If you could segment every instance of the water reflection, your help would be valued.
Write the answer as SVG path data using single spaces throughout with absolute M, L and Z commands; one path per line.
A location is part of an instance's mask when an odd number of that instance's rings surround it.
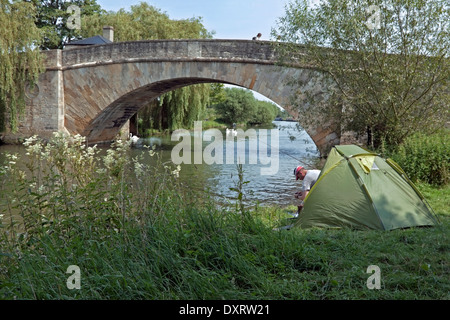
M 288 205 L 292 204 L 293 194 L 299 189 L 299 182 L 295 181 L 293 170 L 297 165 L 313 166 L 319 156 L 319 152 L 310 137 L 294 122 L 274 121 L 274 127 L 260 127 L 254 128 L 257 133 L 262 129 L 277 129 L 279 138 L 278 145 L 278 171 L 272 175 L 261 175 L 261 169 L 269 166 L 260 163 L 254 164 L 249 164 L 249 146 L 252 142 L 247 139 L 245 154 L 247 163 L 243 164 L 244 174 L 244 180 L 249 181 L 244 190 L 247 194 L 247 203 L 258 203 L 262 205 Z M 237 147 L 237 141 L 231 142 L 226 140 L 226 131 L 222 129 L 224 149 L 223 164 L 181 164 L 180 179 L 194 188 L 200 190 L 209 190 L 219 202 L 230 198 L 234 195 L 229 188 L 234 186 L 238 180 L 237 161 L 236 155 L 241 154 Z M 144 145 L 155 145 L 161 150 L 164 161 L 170 161 L 172 149 L 180 141 L 171 141 L 170 137 L 159 138 L 141 139 L 140 144 L 133 149 L 136 154 L 142 151 Z M 235 161 L 231 164 L 227 162 L 225 152 L 230 149 L 230 143 L 234 144 Z M 203 150 L 213 142 L 203 141 Z M 272 144 L 268 142 L 266 146 L 270 156 Z M 209 133 L 203 131 L 204 136 Z
M 300 164 L 309 167 L 314 164 L 320 154 L 315 145 L 308 135 L 294 122 L 273 121 L 274 126 L 254 128 L 257 133 L 262 129 L 278 129 L 278 171 L 272 175 L 261 175 L 261 169 L 269 166 L 259 163 L 249 165 L 249 151 L 248 147 L 251 143 L 251 137 L 245 145 L 246 162 L 243 166 L 244 172 L 244 179 L 249 182 L 244 189 L 247 193 L 247 204 L 253 204 L 257 202 L 262 206 L 269 205 L 278 205 L 283 206 L 292 204 L 293 194 L 299 187 L 299 182 L 296 182 L 293 173 L 293 169 Z M 227 164 L 225 151 L 234 147 L 235 155 L 241 154 L 237 148 L 238 142 L 226 142 L 226 131 L 222 129 L 224 160 L 222 164 L 211 164 L 201 163 L 181 164 L 180 178 L 183 183 L 193 189 L 209 191 L 217 201 L 225 202 L 235 195 L 228 189 L 234 186 L 238 180 L 237 161 Z M 171 136 L 140 139 L 131 150 L 132 156 L 142 156 L 144 162 L 151 164 L 156 160 L 148 155 L 146 146 L 155 146 L 160 152 L 162 162 L 171 161 L 171 154 L 173 149 L 180 141 L 171 141 Z M 5 152 L 22 154 L 26 151 L 23 146 L 3 145 L 0 149 L 0 161 L 3 161 Z M 202 141 L 202 150 L 213 142 L 210 141 Z M 271 150 L 270 143 L 266 143 L 269 155 L 276 150 Z M 100 155 L 106 154 L 106 147 L 100 147 L 102 151 Z M 208 132 L 203 131 L 204 138 Z

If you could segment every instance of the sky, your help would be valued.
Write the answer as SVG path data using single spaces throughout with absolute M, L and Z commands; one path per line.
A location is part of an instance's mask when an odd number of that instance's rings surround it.
M 97 3 L 104 9 L 108 11 L 117 11 L 122 8 L 129 10 L 131 5 L 135 5 L 141 2 L 146 2 L 166 13 L 170 19 L 188 19 L 194 17 L 201 17 L 203 24 L 208 31 L 215 31 L 214 39 L 239 39 L 250 40 L 260 32 L 262 35 L 261 40 L 272 40 L 270 33 L 272 28 L 276 28 L 276 21 L 285 14 L 285 6 L 290 0 L 179 0 L 130 0 L 126 1 L 112 0 L 97 0 Z
M 259 40 L 273 40 L 271 33 L 272 28 L 276 28 L 278 19 L 285 15 L 285 6 L 290 0 L 178 0 L 97 0 L 97 2 L 104 10 L 111 11 L 117 11 L 123 7 L 127 12 L 132 5 L 136 5 L 143 1 L 166 13 L 170 19 L 178 20 L 181 19 L 188 19 L 193 17 L 202 18 L 202 23 L 209 32 L 214 31 L 213 39 L 231 39 L 250 40 L 259 33 L 263 34 Z M 252 91 L 256 99 L 260 100 L 274 102 L 257 92 Z

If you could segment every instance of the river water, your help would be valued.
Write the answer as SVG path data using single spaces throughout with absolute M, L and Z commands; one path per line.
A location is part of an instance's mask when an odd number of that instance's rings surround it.
M 180 164 L 181 168 L 179 179 L 186 185 L 198 190 L 207 190 L 218 202 L 236 201 L 231 198 L 237 194 L 230 190 L 238 181 L 237 157 L 245 154 L 245 162 L 243 163 L 244 181 L 250 181 L 243 186 L 247 204 L 258 204 L 262 206 L 268 206 L 277 205 L 281 206 L 292 205 L 293 195 L 300 187 L 300 182 L 295 180 L 293 171 L 296 166 L 301 165 L 308 167 L 314 166 L 319 156 L 319 152 L 310 137 L 300 128 L 296 122 L 274 121 L 272 126 L 245 128 L 245 133 L 256 133 L 256 137 L 249 135 L 243 144 L 239 144 L 240 139 L 233 137 L 227 141 L 227 130 L 203 130 L 200 139 L 203 158 L 201 163 L 192 156 L 190 161 L 185 161 Z M 154 161 L 148 154 L 147 150 L 144 146 L 154 145 L 161 154 L 163 161 L 173 161 L 175 156 L 185 154 L 173 151 L 179 150 L 184 139 L 169 136 L 141 139 L 134 145 L 131 151 L 133 156 L 143 155 L 143 161 Z M 4 158 L 5 153 L 24 153 L 24 146 L 2 145 L 0 149 L 0 163 Z M 223 149 L 223 158 L 219 155 L 220 148 L 216 148 L 213 152 L 205 152 L 215 146 L 210 135 L 215 134 L 215 139 L 220 131 L 222 137 Z M 227 161 L 227 153 L 234 148 L 234 161 Z M 216 162 L 208 164 L 206 158 L 209 154 L 215 156 Z M 195 137 L 191 130 L 192 151 Z M 265 139 L 263 133 L 267 133 L 269 137 Z M 262 148 L 268 152 L 259 153 Z M 270 159 L 270 162 L 261 163 L 265 160 Z M 264 159 L 262 155 L 268 155 Z M 253 149 L 256 145 L 257 151 Z M 253 161 L 249 159 L 253 156 Z

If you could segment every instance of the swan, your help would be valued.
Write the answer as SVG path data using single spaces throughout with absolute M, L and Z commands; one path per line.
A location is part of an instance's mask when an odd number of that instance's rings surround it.
M 233 129 L 230 129 L 226 128 L 226 133 L 227 135 L 231 135 L 236 136 L 237 134 L 237 130 Z
M 134 136 L 131 132 L 129 136 L 132 143 L 132 144 L 136 144 L 138 142 L 139 138 L 140 137 Z

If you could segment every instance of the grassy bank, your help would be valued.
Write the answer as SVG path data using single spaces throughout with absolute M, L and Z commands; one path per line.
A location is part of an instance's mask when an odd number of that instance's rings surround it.
M 287 217 L 286 213 L 290 208 L 260 208 L 249 212 L 238 206 L 236 210 L 221 210 L 204 194 L 195 194 L 177 183 L 177 169 L 162 163 L 163 169 L 144 168 L 137 159 L 126 158 L 126 144 L 119 144 L 98 164 L 91 155 L 95 150 L 83 148 L 82 140 L 71 145 L 58 138 L 52 145 L 44 146 L 35 141 L 29 143 L 29 160 L 11 157 L 1 173 L 4 189 L 6 180 L 13 193 L 2 198 L 3 219 L 0 244 L 0 298 L 5 299 L 313 299 L 449 299 L 449 202 L 450 188 L 419 185 L 442 221 L 441 226 L 390 231 L 308 230 L 273 231 L 273 227 Z M 369 265 L 377 265 L 381 272 L 381 288 L 372 290 L 367 287 Z M 68 289 L 77 282 L 67 270 L 70 265 L 79 267 L 80 289 Z M 18 165 L 20 160 L 28 169 L 26 178 Z M 13 214 L 15 223 L 10 224 Z

